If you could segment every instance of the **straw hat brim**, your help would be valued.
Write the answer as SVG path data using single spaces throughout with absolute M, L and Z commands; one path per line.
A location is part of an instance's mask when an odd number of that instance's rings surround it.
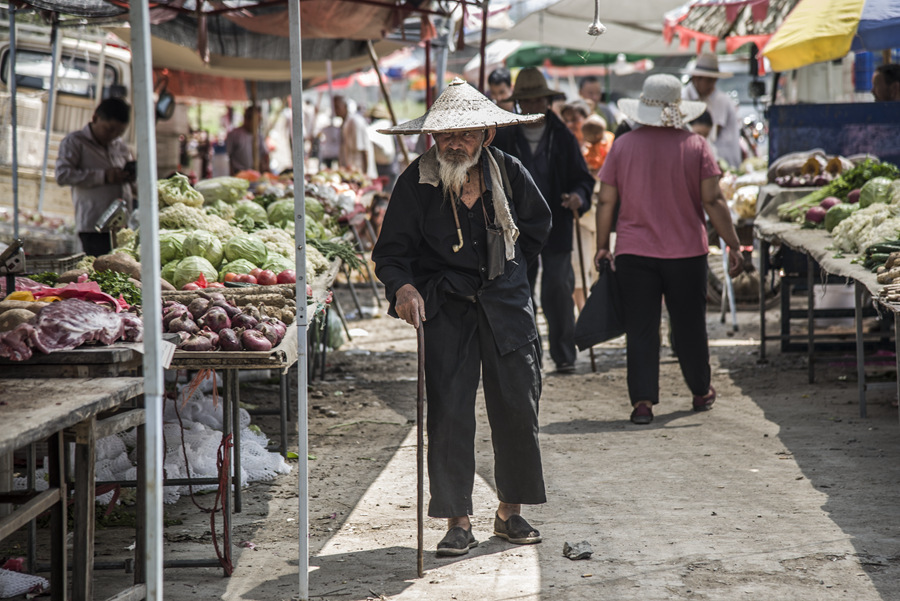
M 619 100 L 617 104 L 619 109 L 630 119 L 643 125 L 665 127 L 661 120 L 662 107 L 656 106 L 651 106 L 644 103 L 639 99 L 625 98 Z M 706 103 L 699 101 L 682 100 L 679 105 L 683 120 L 686 124 L 698 117 L 707 109 Z

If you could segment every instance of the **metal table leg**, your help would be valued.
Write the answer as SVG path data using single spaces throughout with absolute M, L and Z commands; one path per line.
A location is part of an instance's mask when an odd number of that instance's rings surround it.
M 279 396 L 280 418 L 280 437 L 281 435 L 280 447 L 281 453 L 283 457 L 287 458 L 287 447 L 288 397 L 288 372 L 282 372 L 279 378 Z
M 230 378 L 230 395 L 232 415 L 232 438 L 233 442 L 232 455 L 233 476 L 232 480 L 234 488 L 234 512 L 239 514 L 242 510 L 241 485 L 241 437 L 239 377 L 239 370 L 234 369 L 230 369 L 226 371 L 226 378 Z
M 760 342 L 758 358 L 758 362 L 763 363 L 767 362 L 766 355 L 766 324 L 765 287 L 768 263 L 769 243 L 760 239 L 759 252 L 759 275 L 760 279 L 759 286 L 759 302 Z
M 854 289 L 854 315 L 856 330 L 856 355 L 858 382 L 858 393 L 860 417 L 866 418 L 866 386 L 865 363 L 865 352 L 863 336 L 863 332 L 862 299 L 864 291 L 863 285 L 855 280 Z
M 814 269 L 815 263 L 810 254 L 807 254 L 807 317 L 808 339 L 807 351 L 808 357 L 808 383 L 813 384 L 815 379 L 814 350 L 814 332 L 815 328 L 814 311 L 815 304 L 814 293 Z
M 237 370 L 224 370 L 225 374 L 225 392 L 223 402 L 223 438 L 233 431 L 233 413 L 231 409 L 232 404 L 236 404 L 232 398 L 237 372 Z M 225 541 L 229 544 L 224 544 L 223 555 L 230 564 L 232 557 L 230 542 L 231 538 L 231 525 L 233 513 L 232 491 L 228 490 L 222 490 L 223 522 L 225 529 Z M 234 447 L 232 449 L 232 457 L 236 455 Z M 232 479 L 228 478 L 227 482 L 231 483 Z
M 75 463 L 75 516 L 74 549 L 78 549 L 73 558 L 72 596 L 75 601 L 93 601 L 94 539 L 95 509 L 95 493 L 96 417 L 91 417 L 76 426 Z

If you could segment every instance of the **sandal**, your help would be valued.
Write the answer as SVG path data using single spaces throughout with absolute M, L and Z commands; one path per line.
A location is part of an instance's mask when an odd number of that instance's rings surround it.
M 538 530 L 533 528 L 526 520 L 519 515 L 512 515 L 505 521 L 495 514 L 494 529 L 494 534 L 514 544 L 533 544 L 541 542 L 542 538 Z
M 698 412 L 701 411 L 707 411 L 711 410 L 716 400 L 716 390 L 710 385 L 709 392 L 704 396 L 693 396 L 693 410 Z
M 469 549 L 478 546 L 478 542 L 472 534 L 471 529 L 467 530 L 460 526 L 455 526 L 449 530 L 437 546 L 436 556 L 457 556 L 467 554 Z

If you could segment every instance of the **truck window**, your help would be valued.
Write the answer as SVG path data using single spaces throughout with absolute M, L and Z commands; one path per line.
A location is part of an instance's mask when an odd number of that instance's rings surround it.
M 57 77 L 57 91 L 84 97 L 95 97 L 95 77 L 99 64 L 95 61 L 63 54 Z M 20 49 L 16 55 L 16 86 L 48 91 L 50 86 L 52 67 L 52 58 L 51 53 Z M 119 86 L 118 73 L 114 67 L 108 64 L 104 68 L 103 94 L 105 98 L 111 86 Z M 7 49 L 0 60 L 0 79 L 8 88 L 10 55 Z

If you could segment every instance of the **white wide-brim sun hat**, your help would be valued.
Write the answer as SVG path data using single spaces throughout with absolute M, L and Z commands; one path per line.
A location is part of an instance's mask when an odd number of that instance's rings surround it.
M 681 100 L 681 84 L 677 78 L 672 75 L 664 74 L 650 75 L 644 82 L 640 99 L 624 98 L 619 100 L 617 104 L 619 109 L 630 119 L 642 125 L 679 128 L 701 115 L 706 109 L 706 104 L 701 101 Z
M 518 124 L 527 124 L 539 122 L 545 115 L 522 115 L 510 112 L 500 108 L 476 89 L 460 78 L 455 78 L 435 101 L 429 110 L 420 117 L 389 128 L 376 130 L 384 134 L 414 134 L 485 129 L 491 127 L 501 127 Z
M 733 77 L 733 73 L 720 71 L 718 57 L 715 53 L 705 52 L 698 56 L 693 67 L 682 72 L 691 76 L 715 78 L 716 79 L 725 79 Z

